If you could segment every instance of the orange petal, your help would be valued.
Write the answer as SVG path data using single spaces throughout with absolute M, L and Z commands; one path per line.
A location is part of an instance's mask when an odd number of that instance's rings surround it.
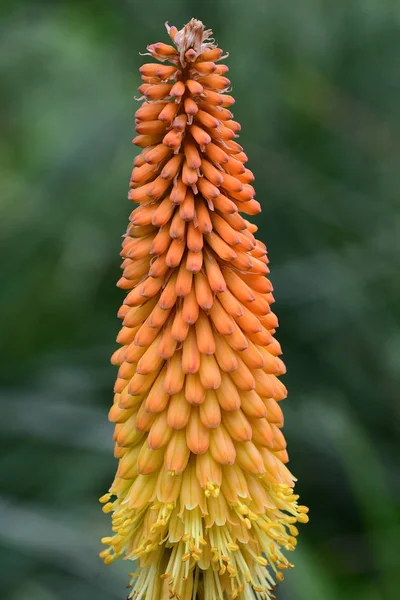
M 175 430 L 172 435 L 171 439 L 168 444 L 165 455 L 165 464 L 168 472 L 175 474 L 182 473 L 187 465 L 190 455 L 190 451 L 186 443 L 186 436 L 184 430 Z
M 176 211 L 174 215 L 170 226 L 169 233 L 172 239 L 178 239 L 182 240 L 185 236 L 186 224 L 179 215 L 179 211 Z
M 160 113 L 158 117 L 159 120 L 165 123 L 171 123 L 173 120 L 177 112 L 178 108 L 179 105 L 173 102 L 168 102 L 164 108 Z
M 169 320 L 169 322 L 163 331 L 162 338 L 158 347 L 158 353 L 162 358 L 167 359 L 172 357 L 176 349 L 177 345 L 177 341 L 172 336 L 172 328 L 173 322 Z
M 232 349 L 226 341 L 224 337 L 217 334 L 215 342 L 215 356 L 217 360 L 219 366 L 223 371 L 228 372 L 233 371 L 238 368 L 238 361 L 236 353 Z
M 200 148 L 204 147 L 205 146 L 209 143 L 211 142 L 211 138 L 209 134 L 206 133 L 203 129 L 196 125 L 192 124 L 189 128 L 189 130 L 191 134 L 195 140 L 200 146 Z
M 191 94 L 196 95 L 200 95 L 203 91 L 203 86 L 197 81 L 189 79 L 186 82 L 186 86 L 187 86 Z
M 182 312 L 182 318 L 185 323 L 194 324 L 197 320 L 199 313 L 199 306 L 196 297 L 194 288 L 192 287 L 189 294 L 185 296 L 183 303 Z
M 221 93 L 215 92 L 211 90 L 205 90 L 202 94 L 202 98 L 208 103 L 214 106 L 223 106 L 224 102 L 224 97 Z
M 261 295 L 257 293 L 255 300 L 251 304 L 247 306 L 251 312 L 255 313 L 258 317 L 265 316 L 271 312 L 270 306 L 267 300 Z M 276 317 L 275 318 L 275 327 L 278 325 Z
M 206 102 L 199 102 L 199 108 L 209 113 L 214 117 L 219 120 L 226 121 L 232 119 L 233 115 L 230 111 L 221 107 L 217 107 L 210 104 Z M 221 161 L 216 161 L 219 162 Z
M 249 492 L 245 476 L 241 469 L 235 464 L 233 465 L 224 465 L 222 469 L 223 474 L 221 490 L 223 494 L 229 502 L 234 503 L 238 502 L 238 497 L 245 498 L 249 496 Z
M 171 312 L 171 309 L 164 310 L 157 304 L 152 311 L 148 318 L 148 325 L 150 328 L 154 328 L 158 330 L 162 327 L 168 318 Z
M 211 216 L 213 228 L 227 244 L 235 246 L 241 242 L 240 234 L 228 224 L 226 220 L 217 214 L 216 213 Z
M 242 316 L 234 316 L 235 320 L 241 329 L 246 333 L 257 333 L 261 331 L 262 327 L 257 316 L 250 312 L 247 308 L 243 306 L 243 312 Z
M 258 419 L 267 416 L 267 410 L 265 406 L 265 401 L 262 400 L 255 390 L 250 390 L 248 391 L 243 391 L 240 396 L 241 400 L 241 407 L 246 416 L 250 418 L 256 418 Z
M 147 46 L 147 50 L 153 55 L 156 55 L 157 58 L 165 59 L 166 58 L 173 58 L 177 57 L 177 50 L 173 46 L 160 42 L 158 42 Z
M 175 208 L 168 195 L 158 206 L 154 211 L 152 218 L 152 224 L 158 227 L 164 226 L 170 219 Z
M 118 445 L 127 447 L 136 445 L 143 438 L 144 434 L 143 432 L 136 429 L 136 416 L 135 414 L 125 422 L 118 430 L 117 439 Z M 119 426 L 116 426 L 116 431 Z
M 182 478 L 181 499 L 181 506 L 185 507 L 188 511 L 195 509 L 198 505 L 203 514 L 207 511 L 205 503 L 205 498 L 197 477 L 194 463 L 189 463 L 187 468 L 186 468 Z
M 137 135 L 132 141 L 135 145 L 142 148 L 146 148 L 146 147 L 155 145 L 160 143 L 162 139 L 162 135 Z
M 199 413 L 200 418 L 204 426 L 211 428 L 215 428 L 219 426 L 221 422 L 221 412 L 220 407 L 215 391 L 211 390 L 208 390 L 204 400 L 200 406 Z
M 171 180 L 178 174 L 183 157 L 182 154 L 177 154 L 172 157 L 166 164 L 163 168 L 161 172 L 161 177 L 165 179 Z
M 201 404 L 205 397 L 205 390 L 202 384 L 198 372 L 193 374 L 188 374 L 185 379 L 185 397 L 188 402 L 192 404 Z
M 164 453 L 162 449 L 153 450 L 148 447 L 146 443 L 144 443 L 140 451 L 139 455 L 137 459 L 137 469 L 138 473 L 145 475 L 158 471 L 162 466 L 164 457 Z
M 221 385 L 216 391 L 217 398 L 220 405 L 223 410 L 228 411 L 235 411 L 240 408 L 241 402 L 237 387 L 235 385 L 230 377 L 226 373 L 222 372 L 221 375 Z
M 252 441 L 242 443 L 238 443 L 236 446 L 236 457 L 238 465 L 243 469 L 248 472 L 261 475 L 265 473 L 265 468 L 264 463 L 262 457 L 260 453 Z
M 186 401 L 184 393 L 182 391 L 177 394 L 173 395 L 170 400 L 167 413 L 167 421 L 170 428 L 177 429 L 183 429 L 188 423 L 191 412 L 191 405 Z
M 219 188 L 214 185 L 207 179 L 203 177 L 204 178 L 200 178 L 197 185 L 200 192 L 205 199 L 210 200 L 217 197 L 220 193 Z M 144 198 L 145 200 L 145 195 Z
M 167 253 L 166 260 L 167 265 L 172 268 L 176 267 L 180 264 L 185 248 L 185 240 L 174 239 L 170 245 Z
M 213 185 L 217 186 L 221 185 L 224 179 L 222 172 L 212 165 L 208 160 L 202 159 L 200 169 L 202 173 Z
M 229 316 L 218 301 L 215 298 L 212 306 L 209 311 L 209 314 L 213 322 L 214 326 L 221 335 L 228 336 L 232 335 L 235 330 L 235 325 L 234 321 L 231 316 Z
M 236 452 L 235 447 L 230 436 L 225 427 L 221 424 L 220 426 L 210 431 L 210 442 L 209 449 L 213 459 L 220 464 L 226 465 L 230 465 L 235 462 Z
M 166 102 L 158 102 L 154 103 L 144 102 L 140 108 L 136 111 L 135 116 L 136 121 L 147 121 L 157 119 L 160 113 L 167 104 Z M 159 66 L 153 64 L 149 65 L 144 65 L 140 68 L 152 67 L 151 68 Z
M 248 348 L 241 352 L 241 358 L 248 368 L 253 369 L 259 369 L 265 367 L 265 362 L 262 354 L 257 348 L 255 344 L 248 340 Z
M 199 62 L 196 61 L 194 67 L 196 71 L 202 74 L 209 74 L 213 73 L 216 69 L 217 67 L 214 62 L 211 61 Z
M 154 177 L 154 166 L 146 163 L 141 166 L 133 169 L 130 181 L 133 183 L 143 184 L 153 177 Z
M 139 346 L 146 347 L 150 345 L 156 337 L 157 337 L 158 333 L 157 329 L 151 327 L 150 328 L 148 318 L 140 328 L 137 333 L 135 337 L 134 343 Z
M 136 419 L 135 426 L 138 431 L 148 432 L 150 429 L 156 418 L 156 415 L 147 412 L 145 408 L 145 403 L 142 403 L 140 406 L 138 411 L 136 415 Z
M 118 399 L 113 405 L 110 410 L 108 414 L 108 418 L 110 422 L 117 423 L 123 423 L 131 417 L 133 413 L 134 409 L 128 409 L 120 408 L 118 404 Z M 114 395 L 118 398 L 119 394 Z
M 185 340 L 183 343 L 182 352 L 182 369 L 186 374 L 198 372 L 200 367 L 200 354 L 198 349 L 197 344 L 195 333 L 193 327 L 191 327 Z
M 129 498 L 128 506 L 132 509 L 136 509 L 140 510 L 149 502 L 150 498 L 153 493 L 154 487 L 156 480 L 156 474 L 144 475 L 139 474 L 137 478 L 132 485 L 129 491 L 128 500 Z
M 225 217 L 228 213 L 230 215 L 238 211 L 236 204 L 224 195 L 220 194 L 218 197 L 213 200 L 213 202 L 215 209 L 225 214 Z
M 172 124 L 172 127 L 180 131 L 182 131 L 186 128 L 187 120 L 187 115 L 185 114 L 179 114 L 174 120 Z
M 159 413 L 163 411 L 166 407 L 168 403 L 169 398 L 169 394 L 166 393 L 164 389 L 164 382 L 166 371 L 166 367 L 160 371 L 160 372 L 157 378 L 153 384 L 151 389 L 145 400 L 145 407 L 147 412 L 152 413 Z
M 230 80 L 225 77 L 218 75 L 206 75 L 198 78 L 198 80 L 203 86 L 215 89 L 223 90 L 230 85 Z
M 194 169 L 198 169 L 201 164 L 201 160 L 200 155 L 197 148 L 195 144 L 189 140 L 187 141 L 185 138 L 184 147 L 184 152 L 187 164 L 190 168 Z
M 170 201 L 175 204 L 180 204 L 184 201 L 187 191 L 187 187 L 182 180 L 183 179 L 177 179 L 171 192 L 170 197 Z
M 271 336 L 271 341 L 269 345 L 268 346 L 268 351 L 275 356 L 281 355 L 282 353 L 281 347 L 279 343 L 276 339 Z
M 218 292 L 217 297 L 226 312 L 230 315 L 236 318 L 243 316 L 245 310 L 243 306 L 229 290 L 224 291 L 219 293 Z
M 209 252 L 205 252 L 204 257 L 204 262 L 208 281 L 211 289 L 215 292 L 221 292 L 225 291 L 227 286 L 225 280 L 223 276 L 220 268 L 216 260 L 213 255 Z
M 142 121 L 136 124 L 136 131 L 140 134 L 145 135 L 149 135 L 160 134 L 165 133 L 165 129 L 166 125 L 157 119 L 152 121 Z
M 123 327 L 118 334 L 116 341 L 121 344 L 125 344 L 126 345 L 131 343 L 134 339 L 139 328 L 135 327 L 136 328 Z
M 172 84 L 166 83 L 159 83 L 161 84 L 151 85 L 145 89 L 143 93 L 148 99 L 153 100 L 160 100 L 168 96 L 172 88 Z M 142 87 L 144 86 L 140 86 L 139 91 Z
M 184 99 L 184 109 L 187 115 L 193 117 L 198 111 L 198 106 L 195 101 L 192 98 L 188 97 Z
M 199 374 L 202 385 L 207 389 L 217 389 L 221 384 L 221 372 L 219 368 L 218 364 L 213 355 L 208 355 L 202 354 L 201 358 Z
M 279 325 L 278 319 L 275 313 L 271 312 L 261 318 L 260 317 L 260 321 L 265 328 L 270 329 L 274 329 L 278 327 Z
M 160 65 L 156 64 L 157 69 L 156 67 L 155 75 L 161 79 L 162 80 L 167 80 L 172 78 L 172 76 L 176 74 L 177 70 L 178 69 L 174 66 L 166 65 Z
M 230 375 L 235 384 L 240 390 L 247 391 L 251 390 L 255 388 L 255 379 L 252 373 L 256 371 L 251 371 L 244 363 L 239 356 L 237 357 L 238 363 L 238 368 L 230 373 Z
M 237 255 L 233 248 L 228 244 L 216 233 L 213 232 L 206 235 L 206 240 L 209 245 L 219 257 L 221 259 L 225 261 L 231 261 L 235 259 Z
M 262 418 L 258 419 L 251 419 L 251 425 L 253 433 L 253 442 L 259 445 L 269 447 L 273 447 L 273 432 L 271 426 L 268 422 L 266 418 Z
M 211 456 L 210 451 L 200 455 L 197 455 L 196 460 L 196 475 L 199 482 L 202 488 L 206 488 L 208 483 L 220 487 L 222 479 L 222 473 L 221 466 Z
M 162 504 L 174 503 L 179 496 L 180 491 L 182 482 L 182 477 L 179 475 L 171 475 L 166 469 L 162 469 L 159 474 L 157 481 L 156 488 L 156 494 L 158 501 L 164 503 Z
M 272 430 L 273 438 L 273 448 L 276 452 L 276 450 L 283 451 L 285 450 L 287 445 L 286 441 L 282 432 L 275 424 L 271 424 L 270 426 Z
M 154 372 L 149 374 L 144 375 L 137 373 L 134 376 L 130 381 L 128 387 L 129 394 L 134 395 L 144 394 L 144 393 L 148 392 L 157 377 L 159 371 L 154 369 Z
M 182 390 L 184 384 L 185 376 L 182 370 L 181 365 L 181 352 L 176 352 L 171 358 L 168 362 L 167 371 L 164 383 L 164 390 L 171 395 L 176 394 Z
M 171 243 L 171 238 L 169 232 L 169 227 L 165 227 L 160 229 L 156 236 L 154 238 L 150 251 L 151 254 L 160 255 L 165 253 L 168 249 Z
M 120 460 L 118 465 L 117 476 L 126 479 L 133 479 L 138 475 L 137 460 L 142 447 L 142 443 L 138 443 L 138 444 L 128 450 Z
M 172 308 L 176 302 L 177 298 L 176 286 L 177 276 L 176 272 L 172 274 L 162 292 L 159 300 L 159 304 L 161 308 L 166 309 Z
M 185 221 L 191 221 L 195 216 L 195 207 L 194 196 L 192 190 L 187 188 L 186 194 L 184 199 L 182 203 L 180 203 L 179 210 L 180 217 Z
M 269 375 L 265 373 L 261 369 L 257 369 L 252 371 L 256 386 L 256 390 L 259 395 L 266 398 L 273 397 L 276 389 L 275 382 L 278 381 L 273 375 Z
M 187 162 L 185 161 L 182 171 L 182 180 L 185 185 L 190 186 L 195 185 L 198 179 L 198 175 L 197 170 L 192 168 L 188 166 Z
M 137 364 L 137 373 L 144 375 L 150 373 L 155 369 L 159 369 L 164 362 L 164 359 L 159 356 L 158 351 L 158 347 L 161 340 L 160 334 L 151 344 L 143 355 L 140 359 Z
M 171 331 L 171 334 L 174 339 L 179 342 L 183 342 L 186 338 L 189 330 L 189 324 L 184 321 L 183 316 L 182 305 L 176 312 Z
M 182 142 L 182 133 L 180 130 L 176 129 L 171 129 L 163 138 L 163 144 L 167 147 L 172 149 L 176 151 L 179 149 Z
M 216 347 L 215 340 L 210 321 L 203 311 L 200 311 L 198 318 L 195 325 L 196 331 L 197 345 L 200 353 L 210 355 L 215 353 Z M 218 361 L 218 355 L 217 358 Z
M 264 371 L 269 374 L 277 374 L 280 369 L 280 365 L 281 361 L 271 353 L 268 350 L 268 345 L 267 348 L 260 347 L 260 352 L 263 358 L 264 364 Z
M 174 98 L 179 99 L 179 101 L 185 92 L 185 84 L 181 81 L 177 81 L 173 86 L 170 91 L 170 96 Z
M 196 252 L 188 251 L 187 255 L 186 268 L 190 271 L 194 273 L 198 273 L 201 269 L 203 262 L 203 254 L 200 250 L 200 252 Z
M 213 304 L 213 297 L 211 289 L 206 276 L 201 272 L 195 274 L 194 278 L 196 298 L 199 305 L 202 309 L 206 311 L 210 309 Z
M 186 443 L 191 452 L 195 454 L 202 454 L 208 450 L 210 439 L 210 431 L 202 422 L 199 413 L 199 408 L 196 406 L 192 406 L 190 417 L 186 430 Z
M 279 425 L 277 426 L 282 427 L 284 423 L 284 419 L 282 411 L 278 403 L 272 398 L 264 398 L 263 401 L 266 411 L 266 417 L 269 423 L 273 423 Z
M 196 115 L 196 120 L 200 122 L 204 127 L 211 128 L 216 128 L 220 125 L 220 121 L 211 115 L 207 112 L 202 110 L 199 110 Z M 154 132 L 149 132 L 152 133 Z
M 172 429 L 168 426 L 167 419 L 167 411 L 162 411 L 164 412 L 158 414 L 152 426 L 148 435 L 147 440 L 148 447 L 154 450 L 161 448 L 167 444 L 171 437 L 172 433 Z
M 240 409 L 236 411 L 223 412 L 222 421 L 232 439 L 237 442 L 241 442 L 250 441 L 252 438 L 252 428 L 249 422 L 242 411 Z
M 182 297 L 187 296 L 190 292 L 192 288 L 193 274 L 190 270 L 188 270 L 184 262 L 182 262 L 179 268 L 178 275 L 176 281 L 176 290 L 177 296 Z
M 281 462 L 286 464 L 289 460 L 288 454 L 286 450 L 278 451 L 273 450 L 275 455 Z
M 210 232 L 212 229 L 212 225 L 208 210 L 203 200 L 202 201 L 198 196 L 195 202 L 195 224 L 199 229 L 199 231 L 203 234 Z

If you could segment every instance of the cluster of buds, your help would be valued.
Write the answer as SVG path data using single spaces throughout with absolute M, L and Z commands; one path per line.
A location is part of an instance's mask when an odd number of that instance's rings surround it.
M 265 245 L 254 237 L 257 227 L 242 216 L 260 212 L 245 154 L 236 140 L 240 128 L 229 109 L 234 102 L 229 92 L 228 68 L 219 62 L 224 57 L 200 22 L 193 19 L 181 30 L 166 26 L 174 45 L 159 43 L 148 46 L 148 52 L 156 61 L 140 67 L 143 83 L 139 89 L 144 101 L 136 113 L 136 145 L 143 149 L 134 161 L 129 198 L 140 205 L 132 212 L 122 247 L 123 275 L 117 285 L 128 292 L 118 315 L 124 322 L 117 339 L 121 345 L 111 360 L 119 368 L 110 420 L 115 423 L 115 454 L 120 463 L 110 491 L 101 498 L 104 512 L 113 514 L 113 535 L 102 540 L 109 547 L 100 554 L 107 564 L 122 556 L 138 562 L 129 598 L 149 600 L 172 598 L 187 600 L 268 599 L 290 564 L 283 551 L 295 550 L 298 522 L 307 523 L 307 508 L 298 504 L 298 496 L 293 492 L 294 478 L 286 466 L 288 460 L 280 401 L 286 397 L 286 389 L 278 377 L 286 372 L 279 344 L 274 336 L 278 322 L 271 308 L 273 300 Z

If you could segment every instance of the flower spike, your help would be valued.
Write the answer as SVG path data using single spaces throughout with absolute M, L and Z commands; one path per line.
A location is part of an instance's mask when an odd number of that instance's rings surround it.
M 108 565 L 121 556 L 138 563 L 130 583 L 132 600 L 233 600 L 270 599 L 285 570 L 293 566 L 285 555 L 296 547 L 297 523 L 306 523 L 308 509 L 300 504 L 293 490 L 295 478 L 285 465 L 288 461 L 280 401 L 286 397 L 286 389 L 278 378 L 285 373 L 280 347 L 274 336 L 278 321 L 271 309 L 273 301 L 266 246 L 255 238 L 257 227 L 241 215 L 257 215 L 261 205 L 254 199 L 253 174 L 245 165 L 248 159 L 236 139 L 241 126 L 233 119 L 228 68 L 219 62 L 225 57 L 201 22 L 194 18 L 180 30 L 165 24 L 173 44 L 155 43 L 146 48 L 154 61 L 139 68 L 143 82 L 139 89 L 144 101 L 136 113 L 136 145 L 143 149 L 135 159 L 130 184 L 129 198 L 139 205 L 131 214 L 121 251 L 123 274 L 117 285 L 128 292 L 118 315 L 123 321 L 117 340 L 122 346 L 113 354 L 112 363 L 119 367 L 114 402 L 108 417 L 115 425 L 115 455 L 120 464 L 110 491 L 100 498 L 105 513 L 112 513 L 113 535 L 102 540 L 107 547 L 100 555 Z

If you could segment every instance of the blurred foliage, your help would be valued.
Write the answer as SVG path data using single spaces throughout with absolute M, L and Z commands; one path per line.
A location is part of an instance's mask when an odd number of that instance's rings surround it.
M 149 42 L 165 41 L 164 20 L 180 27 L 194 15 L 213 29 L 219 45 L 230 52 L 230 74 L 236 99 L 235 116 L 243 125 L 241 140 L 256 176 L 257 196 L 264 208 L 258 232 L 269 248 L 280 323 L 279 338 L 284 349 L 290 395 L 284 406 L 291 462 L 302 501 L 310 506 L 311 524 L 302 528 L 295 567 L 278 593 L 280 600 L 395 600 L 400 586 L 400 529 L 398 456 L 400 323 L 400 212 L 399 201 L 400 11 L 396 0 L 366 0 L 362 2 L 235 0 L 196 3 L 185 0 L 32 2 L 15 0 L 3 3 L 0 49 L 0 82 L 3 102 L 1 156 L 1 296 L 2 456 L 0 462 L 0 592 L 3 600 L 123 599 L 129 565 L 123 563 L 105 568 L 97 557 L 99 538 L 107 532 L 110 520 L 102 515 L 96 499 L 109 487 L 115 467 L 111 445 L 112 427 L 106 422 L 115 371 L 108 363 L 118 326 L 115 314 L 123 296 L 114 286 L 119 276 L 119 244 L 131 207 L 125 198 L 132 159 L 133 110 L 142 51 Z

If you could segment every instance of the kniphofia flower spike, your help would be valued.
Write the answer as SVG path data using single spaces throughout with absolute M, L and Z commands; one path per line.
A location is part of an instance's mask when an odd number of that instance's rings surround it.
M 193 19 L 182 29 L 166 26 L 174 45 L 159 43 L 148 46 L 148 53 L 156 60 L 139 68 L 144 82 L 139 89 L 143 102 L 136 114 L 136 145 L 143 149 L 135 159 L 128 198 L 140 205 L 132 212 L 122 246 L 123 274 L 117 285 L 128 292 L 118 316 L 124 321 L 117 340 L 121 345 L 111 359 L 119 368 L 110 418 L 115 424 L 115 456 L 120 460 L 116 477 L 108 493 L 101 498 L 104 512 L 113 514 L 113 536 L 101 540 L 109 547 L 100 554 L 107 564 L 121 556 L 138 562 L 132 577 L 129 598 L 151 600 L 174 598 L 185 600 L 206 600 L 272 598 L 276 582 L 283 581 L 283 571 L 292 566 L 283 552 L 295 550 L 298 522 L 306 523 L 308 508 L 298 505 L 298 496 L 293 493 L 294 478 L 286 466 L 288 460 L 280 401 L 286 397 L 286 389 L 278 377 L 285 373 L 280 347 L 274 336 L 278 321 L 271 309 L 273 298 L 265 245 L 253 237 L 258 228 L 240 215 L 257 215 L 261 205 L 254 199 L 253 174 L 245 165 L 247 157 L 236 140 L 240 127 L 229 110 L 234 101 L 228 90 L 227 67 L 219 62 L 225 57 L 201 22 Z

